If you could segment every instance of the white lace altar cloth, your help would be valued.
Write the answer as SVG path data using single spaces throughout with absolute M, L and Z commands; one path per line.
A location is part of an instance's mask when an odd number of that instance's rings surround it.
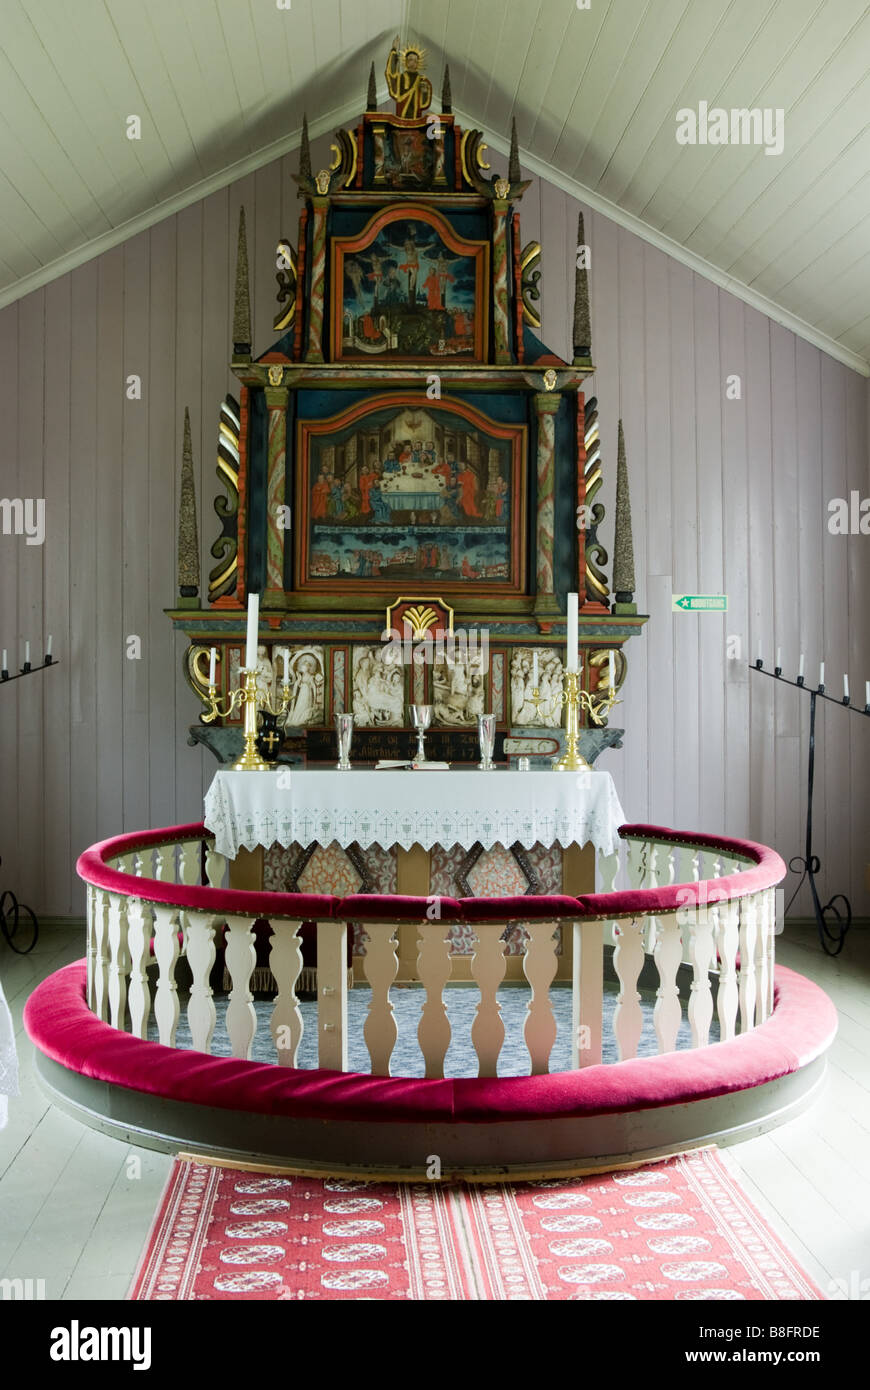
M 242 848 L 338 843 L 343 849 L 356 842 L 364 850 L 377 843 L 384 851 L 395 845 L 407 850 L 413 845 L 470 848 L 479 842 L 486 851 L 498 843 L 507 848 L 517 842 L 524 847 L 594 843 L 597 853 L 609 856 L 618 848 L 617 828 L 626 821 L 609 772 L 600 771 L 573 772 L 496 770 L 404 771 L 286 769 L 266 772 L 218 771 L 205 797 L 205 827 L 215 833 L 215 849 L 231 859 Z
M 0 983 L 0 1130 L 5 1126 L 7 1115 L 8 1096 L 18 1096 L 18 1070 L 12 1018 Z

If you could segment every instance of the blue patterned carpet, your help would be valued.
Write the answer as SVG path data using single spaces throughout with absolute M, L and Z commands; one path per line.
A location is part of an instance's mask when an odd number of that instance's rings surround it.
M 445 999 L 453 1036 L 444 1067 L 448 1077 L 476 1077 L 477 1061 L 469 1036 L 479 996 L 476 986 L 447 986 Z M 391 996 L 399 1035 L 390 1066 L 393 1076 L 422 1077 L 425 1070 L 416 1035 L 424 997 L 422 989 L 413 987 L 392 987 Z M 499 1059 L 499 1077 L 529 1075 L 529 1060 L 521 1035 L 530 991 L 526 985 L 504 985 L 497 993 L 507 1036 Z M 362 1073 L 370 1072 L 370 1060 L 362 1037 L 371 992 L 366 985 L 356 985 L 348 997 L 349 1070 Z M 550 1061 L 550 1071 L 570 1070 L 571 988 L 568 984 L 551 986 L 551 998 L 557 1025 L 557 1037 Z M 255 1000 L 258 1024 L 252 1051 L 252 1060 L 271 1063 L 276 1059 L 269 1028 L 271 1001 Z M 300 1004 L 305 1029 L 297 1063 L 304 1068 L 317 1067 L 316 1002 L 312 1000 Z M 605 987 L 603 1061 L 618 1061 L 613 1031 L 613 1017 L 616 1005 L 616 987 Z M 641 1001 L 644 1014 L 644 1027 L 638 1050 L 640 1056 L 656 1055 L 657 1047 L 653 1025 L 654 995 L 643 994 Z M 216 997 L 217 1022 L 211 1050 L 214 1056 L 232 1055 L 225 1023 L 227 997 Z M 176 1046 L 189 1048 L 191 1040 L 186 1018 L 187 999 L 181 995 L 181 1013 Z M 677 1042 L 678 1050 L 691 1047 L 690 1028 L 684 1014 Z M 718 1022 L 714 1019 L 709 1042 L 719 1041 Z M 147 1036 L 157 1041 L 156 1028 L 152 1019 Z

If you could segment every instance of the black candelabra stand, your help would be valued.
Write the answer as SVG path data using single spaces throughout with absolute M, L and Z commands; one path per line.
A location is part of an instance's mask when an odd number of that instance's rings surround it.
M 26 954 L 33 950 L 37 943 L 39 934 L 39 925 L 37 917 L 30 907 L 20 902 L 12 890 L 8 889 L 0 893 L 0 933 L 12 950 L 19 954 Z M 12 681 L 58 664 L 51 656 L 47 655 L 42 665 L 34 667 L 27 660 L 19 673 L 11 676 L 5 668 L 0 673 L 0 685 L 4 685 Z M 24 919 L 27 923 L 30 935 L 29 944 L 23 947 L 15 940 Z
M 808 692 L 810 697 L 810 715 L 807 794 L 807 808 L 804 855 L 792 856 L 788 865 L 790 872 L 801 872 L 801 877 L 786 907 L 786 912 L 807 878 L 809 882 L 820 943 L 827 955 L 836 956 L 842 951 L 852 920 L 852 907 L 844 893 L 834 893 L 826 904 L 822 905 L 816 884 L 821 862 L 812 849 L 814 768 L 815 762 L 815 725 L 817 701 L 822 700 L 847 708 L 853 713 L 870 717 L 870 703 L 865 703 L 863 709 L 852 705 L 848 693 L 841 700 L 826 694 L 823 682 L 815 688 L 808 687 L 802 674 L 793 681 L 783 677 L 778 664 L 772 672 L 764 669 L 763 660 L 759 657 L 749 668 L 782 683 Z

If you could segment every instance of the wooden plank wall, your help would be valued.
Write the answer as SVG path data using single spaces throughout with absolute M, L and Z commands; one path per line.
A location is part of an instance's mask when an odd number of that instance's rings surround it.
M 61 667 L 0 693 L 0 879 L 46 915 L 81 914 L 84 900 L 73 862 L 85 846 L 116 831 L 196 819 L 215 764 L 186 742 L 196 706 L 179 670 L 186 639 L 172 633 L 162 610 L 173 603 L 182 410 L 191 408 L 204 585 L 218 528 L 212 507 L 218 412 L 223 395 L 239 388 L 228 368 L 238 207 L 246 206 L 256 352 L 273 341 L 276 239 L 297 237 L 296 156 L 287 156 L 0 312 L 0 494 L 47 497 L 48 531 L 43 549 L 0 536 L 0 639 L 20 665 L 26 635 L 38 660 L 50 631 Z M 632 642 L 620 718 L 627 730 L 624 750 L 604 754 L 630 819 L 751 836 L 792 857 L 802 846 L 808 701 L 747 671 L 760 637 L 769 662 L 778 643 L 792 672 L 803 648 L 812 679 L 824 654 L 830 688 L 840 691 L 844 669 L 859 700 L 870 671 L 870 545 L 865 538 L 828 535 L 826 502 L 855 488 L 869 495 L 868 382 L 599 214 L 584 210 L 591 265 L 593 352 L 598 368 L 586 391 L 599 397 L 607 514 L 602 536 L 612 555 L 617 420 L 624 419 L 632 494 L 639 607 L 651 616 L 643 637 Z M 847 891 L 865 916 L 870 725 L 834 709 L 822 709 L 815 809 L 823 892 Z M 579 204 L 560 190 L 535 179 L 522 204 L 522 235 L 543 241 L 543 338 L 554 350 L 570 358 L 572 264 Z M 726 592 L 728 616 L 671 614 L 673 592 Z M 142 378 L 142 400 L 127 399 L 124 382 L 133 372 Z M 741 376 L 741 400 L 725 400 L 725 377 Z M 727 660 L 727 636 L 742 640 L 742 659 Z M 141 661 L 127 660 L 127 637 L 142 640 Z M 315 169 L 328 160 L 328 139 L 313 148 Z M 792 910 L 808 912 L 805 892 Z

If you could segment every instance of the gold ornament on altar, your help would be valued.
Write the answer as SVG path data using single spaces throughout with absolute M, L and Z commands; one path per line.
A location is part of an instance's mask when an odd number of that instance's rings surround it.
M 278 718 L 287 713 L 292 688 L 286 679 L 281 686 L 281 702 L 276 710 L 270 698 L 262 696 L 257 685 L 258 671 L 256 667 L 242 669 L 243 685 L 239 688 L 229 691 L 224 709 L 216 693 L 216 685 L 210 684 L 208 690 L 209 712 L 201 717 L 203 723 L 211 723 L 217 718 L 227 718 L 238 709 L 244 709 L 244 749 L 241 757 L 233 766 L 233 770 L 269 770 L 270 765 L 261 758 L 257 748 L 258 726 L 258 714 L 260 709 Z
M 548 368 L 544 374 L 543 379 L 544 385 L 547 392 L 551 392 L 555 389 L 558 379 L 556 371 L 552 368 Z
M 423 74 L 425 62 L 425 50 L 420 46 L 412 44 L 401 50 L 398 34 L 390 51 L 385 72 L 389 94 L 395 102 L 396 113 L 400 118 L 418 119 L 432 104 L 432 84 Z
M 318 194 L 322 196 L 326 195 L 329 191 L 331 175 L 329 170 L 323 169 L 318 172 L 315 177 L 315 183 Z
M 579 752 L 579 737 L 580 733 L 579 710 L 584 709 L 596 726 L 603 727 L 606 715 L 617 701 L 615 689 L 608 686 L 608 693 L 603 698 L 579 689 L 579 672 L 566 672 L 565 677 L 565 688 L 561 697 L 566 709 L 566 752 L 553 763 L 553 771 L 578 771 L 591 770 L 590 765 Z
M 284 370 L 282 366 L 273 364 L 268 367 L 268 379 L 271 386 L 279 386 L 283 383 Z
M 497 200 L 506 201 L 509 195 L 511 186 L 508 179 L 500 178 L 495 181 L 494 187 Z

